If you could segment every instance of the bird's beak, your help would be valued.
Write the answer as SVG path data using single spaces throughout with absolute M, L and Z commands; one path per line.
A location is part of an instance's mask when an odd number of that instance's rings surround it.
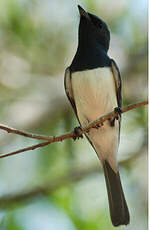
M 80 16 L 82 16 L 88 19 L 89 20 L 91 20 L 89 14 L 79 5 L 78 4 L 78 8 L 79 10 Z

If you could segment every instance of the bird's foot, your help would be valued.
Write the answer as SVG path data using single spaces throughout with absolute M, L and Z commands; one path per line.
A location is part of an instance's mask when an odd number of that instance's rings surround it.
M 114 110 L 115 113 L 117 113 L 116 119 L 118 120 L 121 116 L 122 112 L 121 107 L 115 107 Z
M 75 127 L 74 130 L 74 132 L 76 136 L 72 138 L 74 139 L 72 140 L 80 139 L 78 138 L 83 138 L 83 135 L 81 133 L 82 129 L 79 125 L 79 127 Z
M 113 127 L 115 124 L 115 120 L 119 120 L 121 117 L 122 111 L 120 107 L 115 107 L 114 110 L 115 113 L 117 113 L 117 116 L 115 118 L 111 119 L 109 119 L 110 123 L 110 127 L 111 125 Z

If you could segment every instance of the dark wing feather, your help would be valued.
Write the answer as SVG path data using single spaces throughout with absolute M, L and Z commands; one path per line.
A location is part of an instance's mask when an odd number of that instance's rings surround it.
M 115 82 L 116 90 L 118 105 L 120 108 L 122 105 L 122 95 L 121 91 L 122 87 L 121 76 L 118 68 L 117 65 L 113 59 L 111 59 L 111 68 L 114 78 Z
M 75 112 L 75 113 L 77 117 L 77 111 L 75 103 L 74 98 L 72 87 L 71 77 L 71 73 L 69 67 L 68 67 L 65 72 L 65 76 L 64 80 L 65 90 L 67 96 Z
M 122 84 L 120 72 L 118 67 L 117 66 L 117 65 L 113 59 L 111 59 L 111 68 L 113 75 L 115 83 L 116 89 L 116 93 L 117 97 L 118 107 L 121 107 L 122 105 Z M 120 116 L 119 123 L 119 134 L 118 138 L 119 136 L 119 142 L 120 140 L 120 132 L 121 122 L 121 118 Z

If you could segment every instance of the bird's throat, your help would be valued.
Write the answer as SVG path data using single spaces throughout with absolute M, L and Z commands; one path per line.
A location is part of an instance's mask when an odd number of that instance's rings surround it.
M 78 48 L 75 56 L 70 67 L 72 72 L 81 71 L 90 69 L 94 69 L 99 67 L 103 67 L 110 66 L 110 59 L 105 51 L 102 46 L 94 41 L 90 41 L 90 42 L 82 40 L 82 41 L 80 40 Z

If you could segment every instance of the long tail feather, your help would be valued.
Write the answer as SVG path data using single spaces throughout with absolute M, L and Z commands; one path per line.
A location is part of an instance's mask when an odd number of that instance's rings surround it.
M 129 224 L 130 218 L 128 209 L 126 201 L 124 195 L 121 183 L 119 172 L 116 173 L 111 167 L 107 161 L 106 160 L 103 164 L 104 171 L 107 188 L 109 203 L 110 213 L 112 222 L 114 226 L 125 225 Z

